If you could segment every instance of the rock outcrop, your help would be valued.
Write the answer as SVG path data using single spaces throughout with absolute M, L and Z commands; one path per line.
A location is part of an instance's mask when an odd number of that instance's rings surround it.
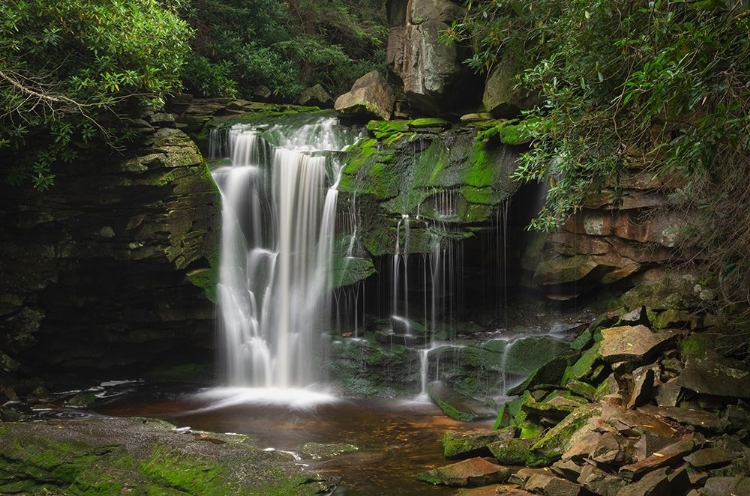
M 90 375 L 109 375 L 127 371 L 134 373 L 212 356 L 214 267 L 217 261 L 216 221 L 219 197 L 206 165 L 194 143 L 170 121 L 156 115 L 149 120 L 164 123 L 169 127 L 155 127 L 141 119 L 130 123 L 141 135 L 140 143 L 121 156 L 100 149 L 84 150 L 79 161 L 55 169 L 55 185 L 46 193 L 8 186 L 5 176 L 0 179 L 0 344 L 3 372 L 20 376 L 46 374 L 55 381 L 64 378 L 67 373 L 87 371 Z
M 439 38 L 441 32 L 448 29 L 451 22 L 462 18 L 465 12 L 461 6 L 449 0 L 388 0 L 388 16 L 390 27 L 387 51 L 387 63 L 389 70 L 403 82 L 403 88 L 406 98 L 412 106 L 424 112 L 438 113 L 452 109 L 459 103 L 465 104 L 476 94 L 469 89 L 474 82 L 462 64 L 463 54 L 456 45 L 443 43 Z

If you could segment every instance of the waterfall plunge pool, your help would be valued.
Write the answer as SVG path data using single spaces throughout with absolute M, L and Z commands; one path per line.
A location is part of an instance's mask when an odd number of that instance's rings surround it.
M 143 416 L 166 420 L 180 427 L 204 431 L 234 433 L 247 435 L 251 444 L 262 449 L 275 449 L 294 453 L 310 471 L 341 479 L 334 495 L 455 495 L 456 489 L 422 483 L 415 478 L 418 473 L 450 463 L 443 455 L 442 439 L 444 432 L 449 430 L 464 431 L 491 428 L 492 421 L 465 423 L 448 418 L 433 403 L 402 400 L 387 400 L 341 399 L 325 392 L 310 390 L 272 390 L 249 388 L 177 389 L 143 384 L 134 390 L 99 408 L 97 413 L 114 416 Z M 357 450 L 318 460 L 303 453 L 306 443 L 335 444 L 353 444 Z

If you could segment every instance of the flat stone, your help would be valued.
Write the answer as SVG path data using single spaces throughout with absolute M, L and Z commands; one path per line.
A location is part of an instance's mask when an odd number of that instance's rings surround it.
M 622 477 L 629 480 L 636 480 L 648 472 L 664 467 L 681 463 L 683 457 L 693 451 L 695 447 L 695 442 L 691 439 L 683 439 L 656 452 L 639 462 L 623 466 L 619 469 L 618 474 Z
M 540 474 L 534 474 L 526 482 L 524 489 L 533 493 L 543 494 L 547 496 L 578 496 L 581 491 L 581 486 L 570 481 L 550 475 Z
M 680 423 L 702 428 L 717 433 L 722 433 L 727 431 L 730 426 L 730 421 L 720 418 L 708 412 L 700 410 L 693 410 L 677 407 L 665 407 L 650 405 L 646 405 L 639 408 L 640 411 L 652 415 L 656 415 L 674 420 Z
M 605 362 L 612 363 L 624 361 L 631 362 L 642 362 L 671 343 L 678 333 L 671 331 L 664 331 L 656 334 L 642 324 L 635 326 L 622 326 L 604 329 L 602 331 L 603 339 L 599 350 L 599 354 Z
M 692 355 L 688 357 L 685 368 L 677 379 L 677 383 L 686 388 L 699 393 L 740 398 L 750 398 L 750 389 L 747 384 L 750 379 L 750 371 L 740 362 L 712 354 L 704 357 Z
M 564 404 L 548 402 L 529 403 L 522 405 L 522 410 L 526 412 L 527 414 L 538 417 L 543 417 L 555 420 L 562 420 L 581 405 L 572 401 L 569 402 Z
M 454 487 L 473 487 L 506 482 L 510 475 L 510 469 L 490 462 L 482 458 L 477 457 L 428 471 L 417 475 L 418 480 L 436 485 L 444 485 Z
M 497 416 L 497 412 L 487 407 L 482 403 L 475 399 L 460 393 L 452 389 L 439 380 L 428 384 L 428 394 L 433 401 L 438 405 L 445 414 L 457 420 L 464 421 L 469 421 L 485 419 L 492 419 Z
M 463 432 L 449 431 L 444 434 L 443 440 L 444 456 L 448 458 L 486 456 L 492 454 L 489 446 L 500 441 L 516 438 L 517 430 L 515 427 L 500 429 Z
M 575 380 L 571 380 L 564 386 L 573 393 L 586 399 L 590 401 L 594 400 L 596 393 L 596 388 L 593 386 L 585 382 Z
M 637 410 L 628 410 L 618 407 L 606 405 L 602 407 L 602 420 L 607 424 L 614 428 L 623 435 L 632 437 L 647 433 L 661 437 L 669 438 L 673 437 L 676 431 L 668 424 L 651 414 Z
M 735 477 L 712 477 L 707 479 L 702 491 L 702 496 L 737 496 L 750 494 L 750 478 L 741 476 Z
M 728 463 L 738 457 L 735 453 L 725 449 L 716 447 L 699 450 L 685 457 L 684 460 L 697 469 L 708 469 Z

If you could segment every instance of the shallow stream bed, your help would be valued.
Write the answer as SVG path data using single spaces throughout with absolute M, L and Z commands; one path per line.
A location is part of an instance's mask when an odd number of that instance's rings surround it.
M 455 489 L 433 486 L 417 481 L 416 474 L 437 466 L 449 463 L 442 455 L 442 438 L 445 431 L 490 428 L 491 422 L 463 423 L 447 417 L 433 403 L 397 400 L 350 400 L 321 395 L 313 395 L 300 391 L 278 395 L 262 390 L 229 388 L 195 391 L 171 391 L 141 388 L 98 409 L 99 413 L 116 416 L 143 416 L 164 419 L 180 427 L 216 432 L 230 432 L 248 435 L 252 444 L 260 448 L 290 451 L 301 457 L 300 462 L 321 475 L 341 478 L 335 495 L 424 495 L 455 494 Z M 308 443 L 334 444 L 350 443 L 359 449 L 326 459 L 315 460 L 303 453 L 302 446 Z

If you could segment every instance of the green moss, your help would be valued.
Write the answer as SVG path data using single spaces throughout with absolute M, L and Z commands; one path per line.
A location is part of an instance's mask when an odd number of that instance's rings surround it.
M 179 454 L 173 453 L 157 444 L 152 451 L 151 458 L 140 466 L 141 471 L 152 481 L 162 486 L 191 494 L 212 495 L 220 495 L 225 494 L 225 489 L 216 483 L 222 475 L 224 468 L 218 463 L 214 462 L 190 460 Z
M 580 358 L 570 367 L 566 371 L 562 379 L 562 384 L 564 385 L 573 380 L 580 380 L 589 377 L 591 377 L 594 365 L 599 357 L 599 351 L 600 343 L 597 343 L 582 354 Z
M 443 119 L 437 118 L 419 118 L 409 121 L 408 122 L 408 126 L 415 129 L 424 128 L 436 127 L 443 128 L 450 126 L 449 122 Z
M 204 290 L 206 296 L 212 303 L 218 303 L 217 292 L 219 261 L 219 255 L 218 251 L 214 251 L 208 258 L 209 264 L 209 268 L 201 268 L 193 270 L 187 273 L 187 278 L 191 284 Z
M 490 187 L 483 187 L 481 188 L 467 185 L 461 188 L 461 195 L 465 198 L 467 202 L 474 204 L 488 205 L 492 205 L 496 203 L 495 199 L 494 190 Z
M 683 339 L 680 344 L 680 348 L 683 360 L 686 360 L 688 356 L 695 356 L 702 357 L 706 355 L 706 353 L 716 348 L 716 339 L 715 335 L 704 333 L 695 333 Z
M 487 150 L 486 143 L 480 140 L 476 140 L 469 160 L 469 167 L 464 176 L 464 181 L 467 185 L 479 188 L 492 187 L 494 183 L 495 173 L 495 167 L 490 155 Z
M 374 134 L 377 139 L 381 139 L 389 137 L 391 135 L 398 133 L 404 133 L 409 131 L 409 122 L 404 120 L 394 120 L 390 121 L 372 120 L 365 127 Z
M 523 465 L 528 457 L 530 448 L 534 443 L 534 439 L 529 439 L 514 438 L 505 440 L 489 445 L 489 449 L 500 465 Z

